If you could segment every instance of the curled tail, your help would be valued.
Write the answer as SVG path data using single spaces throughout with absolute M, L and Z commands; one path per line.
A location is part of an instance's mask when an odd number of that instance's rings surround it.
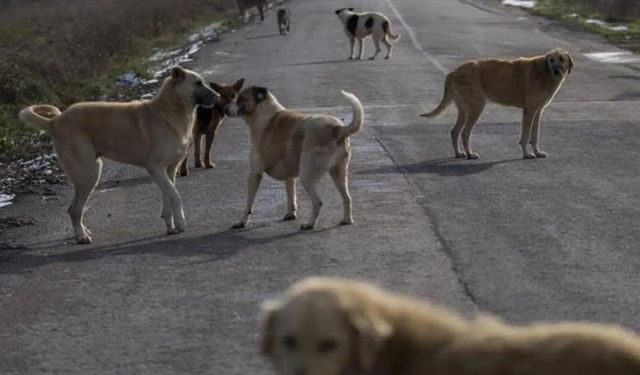
M 50 132 L 53 120 L 61 114 L 60 110 L 54 106 L 48 105 L 34 105 L 22 109 L 19 113 L 19 119 L 28 125 L 43 131 Z
M 353 114 L 353 118 L 350 124 L 346 126 L 338 128 L 340 132 L 337 134 L 338 142 L 340 142 L 354 134 L 358 132 L 363 128 L 364 118 L 364 109 L 361 103 L 358 98 L 354 95 L 345 91 L 341 91 L 342 95 L 348 100 L 352 108 Z
M 435 118 L 442 114 L 453 101 L 454 99 L 452 94 L 451 83 L 451 78 L 448 76 L 445 81 L 443 98 L 440 103 L 433 111 L 426 113 L 421 114 L 420 117 L 431 118 Z
M 400 39 L 401 35 L 399 34 L 397 34 L 392 31 L 391 30 L 389 21 L 383 21 L 382 25 L 384 33 L 387 35 L 392 39 L 390 40 L 396 41 Z

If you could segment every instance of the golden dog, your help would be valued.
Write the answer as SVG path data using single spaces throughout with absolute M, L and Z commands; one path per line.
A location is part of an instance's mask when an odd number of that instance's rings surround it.
M 343 218 L 339 224 L 344 225 L 353 224 L 351 198 L 348 189 L 348 170 L 351 152 L 350 136 L 362 130 L 364 119 L 364 110 L 359 100 L 352 94 L 342 91 L 342 95 L 346 98 L 352 107 L 353 119 L 347 127 L 336 117 L 325 115 L 310 115 L 288 110 L 264 87 L 249 87 L 242 91 L 235 102 L 228 106 L 226 111 L 229 116 L 242 116 L 249 127 L 252 147 L 250 154 L 250 170 L 247 205 L 242 220 L 232 227 L 237 229 L 246 227 L 251 215 L 257 190 L 264 172 L 276 179 L 285 181 L 288 201 L 288 210 L 284 220 L 296 220 L 296 201 L 295 178 L 300 177 L 301 182 L 311 198 L 313 206 L 313 212 L 308 222 L 301 225 L 301 230 L 309 230 L 315 227 L 322 203 L 317 190 L 317 184 L 328 171 L 343 200 Z
M 294 284 L 280 299 L 265 303 L 266 318 L 261 351 L 273 363 L 278 374 L 287 375 L 550 375 L 640 375 L 640 337 L 619 327 L 586 323 L 544 323 L 525 326 L 513 326 L 485 317 L 469 320 L 443 309 L 412 298 L 392 294 L 364 283 L 340 279 L 310 278 Z
M 493 59 L 470 61 L 460 66 L 446 77 L 443 100 L 434 111 L 419 116 L 433 118 L 441 115 L 452 102 L 458 107 L 458 117 L 451 134 L 452 144 L 456 158 L 478 159 L 478 155 L 471 150 L 469 142 L 472 129 L 483 111 L 487 100 L 506 106 L 523 108 L 523 115 L 520 145 L 525 159 L 543 158 L 548 155 L 539 149 L 539 129 L 542 112 L 550 103 L 574 66 L 572 56 L 564 49 L 555 49 L 542 56 L 512 60 L 501 60 Z M 459 147 L 460 133 L 465 152 L 461 151 Z M 529 152 L 526 146 L 530 143 L 534 152 Z
M 220 96 L 207 86 L 199 74 L 176 66 L 165 82 L 156 97 L 149 101 L 136 101 L 128 103 L 91 102 L 74 104 L 61 113 L 57 108 L 49 105 L 36 105 L 24 108 L 18 116 L 26 124 L 47 132 L 53 139 L 55 149 L 62 167 L 74 188 L 74 198 L 68 210 L 74 227 L 76 242 L 81 243 L 91 243 L 90 231 L 83 224 L 84 207 L 100 178 L 103 157 L 114 161 L 146 168 L 154 181 L 161 188 L 163 202 L 162 213 L 168 234 L 184 232 L 186 225 L 181 198 L 174 184 L 177 167 L 184 158 L 188 149 L 194 124 L 196 105 L 214 105 Z

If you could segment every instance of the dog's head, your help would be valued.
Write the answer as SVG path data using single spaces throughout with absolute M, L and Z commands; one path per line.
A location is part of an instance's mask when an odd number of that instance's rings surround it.
M 246 116 L 251 116 L 263 102 L 270 100 L 271 96 L 267 88 L 263 87 L 252 86 L 241 91 L 238 95 L 235 101 L 234 101 L 225 107 L 225 113 L 231 117 Z
M 338 375 L 356 373 L 367 373 L 374 364 L 382 347 L 393 333 L 393 327 L 384 320 L 379 312 L 368 299 L 366 290 L 359 290 L 362 286 L 357 283 L 342 280 L 321 278 L 310 278 L 302 281 L 291 287 L 280 299 L 264 304 L 266 315 L 262 345 L 262 352 L 273 364 L 279 375 Z
M 231 85 L 227 84 L 220 84 L 213 82 L 209 82 L 209 86 L 221 96 L 216 105 L 217 108 L 222 109 L 223 113 L 226 107 L 236 100 L 237 97 L 244 84 L 244 79 L 241 79 Z
M 334 13 L 340 17 L 342 13 L 347 12 L 345 11 L 352 12 L 354 11 L 354 8 L 343 8 L 336 10 Z
M 193 71 L 185 69 L 179 66 L 175 66 L 171 71 L 171 75 L 169 79 L 170 84 L 172 84 L 177 95 L 184 103 L 195 106 L 196 105 L 211 106 L 216 104 L 220 97 L 220 95 L 208 86 L 200 75 Z
M 570 54 L 565 49 L 558 48 L 548 52 L 545 56 L 545 62 L 548 70 L 553 77 L 558 78 L 562 78 L 569 74 L 574 67 L 574 63 L 572 58 Z

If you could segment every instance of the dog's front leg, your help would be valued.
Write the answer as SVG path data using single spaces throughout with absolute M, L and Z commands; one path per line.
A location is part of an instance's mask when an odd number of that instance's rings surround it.
M 358 38 L 359 51 L 357 59 L 360 60 L 363 58 L 364 52 L 364 42 L 362 38 Z
M 234 229 L 238 229 L 245 228 L 249 221 L 251 216 L 256 194 L 260 184 L 262 177 L 262 173 L 251 172 L 248 183 L 248 188 L 247 205 L 242 220 L 231 227 Z
M 167 230 L 167 234 L 176 234 L 186 231 L 186 222 L 182 206 L 181 198 L 172 180 L 175 180 L 176 165 L 170 168 L 159 166 L 151 166 L 147 168 L 148 172 L 161 190 L 163 199 L 163 210 L 162 214 Z
M 544 109 L 540 109 L 534 117 L 533 122 L 532 136 L 531 143 L 534 154 L 539 158 L 543 158 L 547 157 L 547 153 L 540 150 L 539 145 L 539 131 L 540 121 L 543 110 Z
M 350 38 L 350 53 L 349 60 L 353 60 L 355 58 L 354 54 L 355 50 L 355 38 Z
M 523 112 L 522 128 L 521 133 L 521 138 L 519 143 L 521 147 L 524 159 L 535 159 L 536 155 L 528 150 L 528 144 L 530 143 L 533 123 L 536 112 L 528 109 L 524 109 Z
M 296 184 L 295 178 L 291 178 L 286 180 L 286 187 L 288 207 L 287 214 L 284 216 L 283 221 L 288 221 L 297 219 L 296 212 L 297 207 L 296 200 L 296 191 L 295 182 Z

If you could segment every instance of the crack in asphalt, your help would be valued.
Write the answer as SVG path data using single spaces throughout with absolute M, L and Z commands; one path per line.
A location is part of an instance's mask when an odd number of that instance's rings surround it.
M 379 144 L 385 155 L 393 164 L 407 183 L 416 202 L 430 221 L 429 223 L 440 246 L 438 250 L 446 256 L 450 260 L 452 272 L 455 274 L 462 293 L 480 311 L 480 304 L 473 292 L 470 284 L 464 277 L 460 268 L 458 259 L 455 255 L 451 246 L 440 230 L 438 221 L 429 206 L 426 204 L 424 196 L 410 178 L 407 170 L 398 163 L 394 158 L 389 148 L 386 146 L 375 128 L 370 128 L 375 142 Z

